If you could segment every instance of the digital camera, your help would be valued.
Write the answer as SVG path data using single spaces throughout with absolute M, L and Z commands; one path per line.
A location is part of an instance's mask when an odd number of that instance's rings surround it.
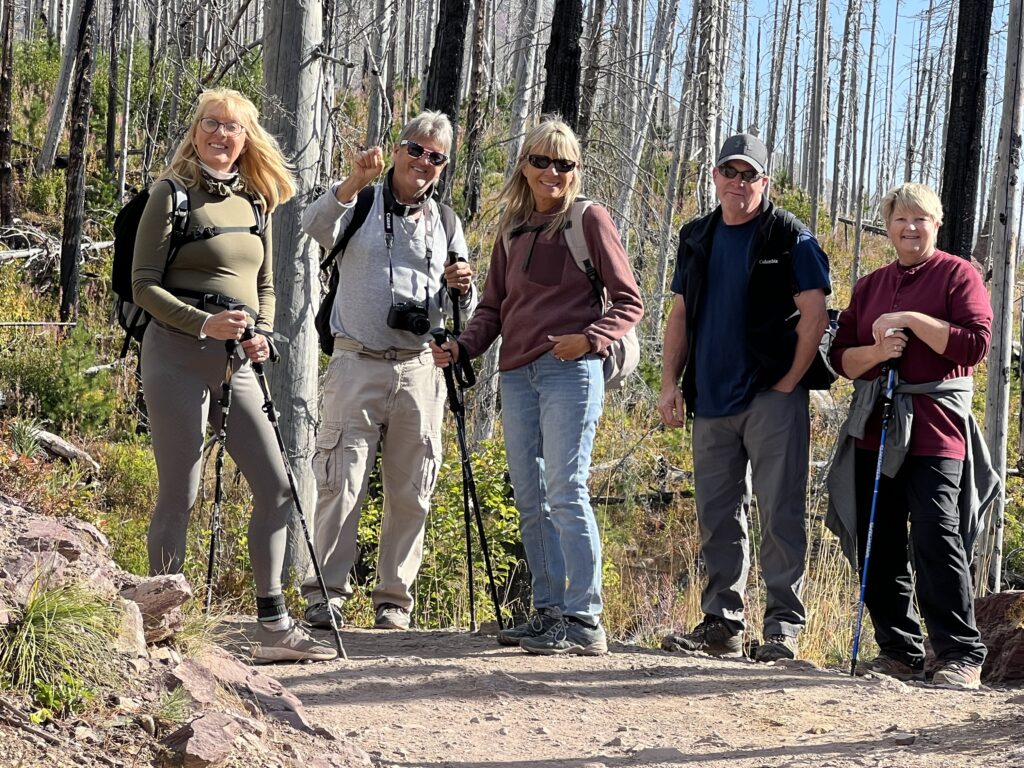
M 405 330 L 417 335 L 426 335 L 431 329 L 431 323 L 425 305 L 414 301 L 404 301 L 392 305 L 389 310 L 386 323 L 389 327 L 398 330 Z

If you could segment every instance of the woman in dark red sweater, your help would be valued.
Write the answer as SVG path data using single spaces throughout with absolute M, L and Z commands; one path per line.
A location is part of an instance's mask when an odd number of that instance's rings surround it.
M 923 616 L 936 657 L 935 685 L 977 689 L 986 652 L 975 624 L 970 570 L 970 537 L 965 529 L 964 503 L 970 498 L 971 430 L 970 400 L 972 368 L 984 358 L 989 346 L 992 316 L 988 295 L 977 269 L 968 261 L 935 249 L 936 235 L 942 223 L 942 206 L 932 189 L 919 184 L 904 184 L 885 194 L 880 207 L 898 259 L 857 281 L 849 306 L 841 315 L 830 358 L 839 372 L 855 381 L 856 392 L 845 432 L 853 442 L 858 564 L 862 567 L 878 455 L 881 425 L 880 404 L 873 400 L 886 365 L 897 365 L 896 418 L 890 423 L 877 502 L 865 600 L 874 625 L 880 656 L 859 668 L 904 679 L 924 680 Z M 833 497 L 839 494 L 835 466 L 829 482 Z M 915 588 L 921 617 L 914 605 Z M 855 428 L 856 412 L 864 414 Z
M 612 343 L 626 334 L 642 317 L 642 300 L 616 228 L 605 208 L 590 204 L 581 217 L 587 252 L 613 306 L 604 312 L 586 275 L 575 262 L 565 235 L 581 185 L 581 157 L 577 138 L 563 121 L 545 120 L 527 134 L 519 160 L 497 201 L 502 212 L 482 299 L 458 343 L 447 342 L 444 351 L 434 345 L 435 361 L 442 367 L 462 355 L 472 358 L 482 354 L 501 335 L 500 356 L 502 416 L 507 458 L 531 577 L 534 614 L 528 622 L 499 633 L 499 642 L 539 654 L 599 654 L 607 651 L 607 640 L 599 619 L 602 611 L 600 537 L 587 488 L 592 446 L 605 392 L 602 359 Z

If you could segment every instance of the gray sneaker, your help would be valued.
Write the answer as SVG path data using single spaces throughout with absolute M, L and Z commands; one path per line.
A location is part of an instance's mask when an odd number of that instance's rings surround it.
M 720 617 L 707 615 L 691 632 L 684 634 L 668 634 L 661 641 L 662 649 L 673 652 L 684 651 L 700 651 L 717 657 L 734 658 L 743 656 L 743 632 L 732 630 Z
M 310 626 L 320 629 L 333 629 L 330 622 L 330 616 L 328 612 L 328 604 L 322 601 L 310 602 L 304 613 L 305 620 Z M 340 628 L 344 626 L 344 620 L 342 614 L 342 607 L 344 602 L 342 598 L 335 597 L 330 600 L 331 611 L 333 612 L 337 627 Z
M 262 623 L 257 622 L 257 627 L 252 635 L 251 650 L 253 660 L 257 662 L 302 661 L 325 661 L 337 658 L 337 650 L 332 646 L 321 643 L 313 638 L 297 624 L 293 623 L 290 629 L 278 631 L 267 630 Z
M 538 636 L 522 638 L 519 646 L 529 653 L 541 655 L 557 655 L 568 654 L 594 656 L 608 653 L 606 634 L 600 623 L 593 629 L 570 617 L 561 617 L 547 631 Z
M 410 612 L 406 609 L 391 603 L 383 603 L 376 607 L 374 629 L 402 630 L 408 630 L 410 626 Z
M 527 622 L 499 631 L 497 635 L 498 644 L 505 646 L 519 646 L 523 639 L 537 637 L 543 634 L 560 620 L 561 614 L 556 608 L 543 608 L 533 613 Z
M 974 664 L 959 660 L 945 662 L 933 675 L 932 684 L 938 687 L 965 690 L 976 690 L 980 688 L 982 667 Z
M 772 662 L 784 659 L 795 659 L 798 651 L 798 645 L 796 637 L 778 634 L 764 636 L 764 641 L 757 649 L 754 654 L 754 659 L 759 662 Z

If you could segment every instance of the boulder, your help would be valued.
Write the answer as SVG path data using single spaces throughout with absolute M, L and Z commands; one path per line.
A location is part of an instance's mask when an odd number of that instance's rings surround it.
M 138 658 L 148 656 L 143 617 L 137 604 L 117 597 L 120 606 L 121 622 L 118 637 L 115 644 L 115 650 L 123 654 Z
M 76 561 L 86 552 L 96 551 L 96 546 L 88 535 L 83 542 L 83 536 L 53 518 L 33 517 L 26 522 L 26 529 L 15 539 L 18 545 L 32 552 L 58 552 L 69 561 Z
M 152 577 L 142 580 L 137 584 L 125 588 L 120 593 L 123 598 L 137 604 L 144 618 L 146 643 L 154 644 L 172 636 L 183 626 L 184 616 L 177 608 L 192 597 L 192 591 L 183 574 L 173 574 Z
M 169 687 L 173 689 L 180 687 L 184 688 L 194 703 L 199 706 L 213 705 L 217 700 L 218 683 L 215 677 L 207 668 L 192 660 L 185 660 L 173 668 L 169 674 L 170 678 Z
M 164 738 L 163 743 L 177 758 L 175 762 L 183 768 L 206 768 L 221 765 L 227 761 L 241 732 L 241 728 L 233 716 L 221 713 L 209 713 L 196 719 Z
M 975 601 L 976 622 L 988 652 L 983 669 L 983 678 L 986 683 L 1019 683 L 1024 681 L 1024 591 L 1007 591 L 986 596 Z
M 0 579 L 16 604 L 24 604 L 38 581 L 40 588 L 55 588 L 63 584 L 63 576 L 69 561 L 57 551 L 40 551 L 30 552 L 22 550 L 16 552 L 6 560 L 0 562 Z

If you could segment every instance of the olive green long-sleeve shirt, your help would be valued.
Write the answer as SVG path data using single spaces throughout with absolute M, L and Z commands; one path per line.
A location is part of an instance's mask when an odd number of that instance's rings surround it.
M 164 325 L 198 337 L 210 313 L 184 302 L 173 294 L 175 289 L 214 293 L 235 298 L 258 311 L 256 327 L 269 331 L 273 329 L 275 298 L 273 282 L 272 234 L 269 216 L 262 241 L 257 235 L 243 232 L 231 232 L 191 242 L 181 246 L 171 266 L 166 264 L 171 235 L 173 203 L 170 186 L 162 181 L 154 184 L 140 222 L 135 245 L 132 279 L 135 303 Z M 226 197 L 212 194 L 200 186 L 189 188 L 191 209 L 189 231 L 209 227 L 247 227 L 255 224 L 255 215 L 248 197 L 233 192 Z

